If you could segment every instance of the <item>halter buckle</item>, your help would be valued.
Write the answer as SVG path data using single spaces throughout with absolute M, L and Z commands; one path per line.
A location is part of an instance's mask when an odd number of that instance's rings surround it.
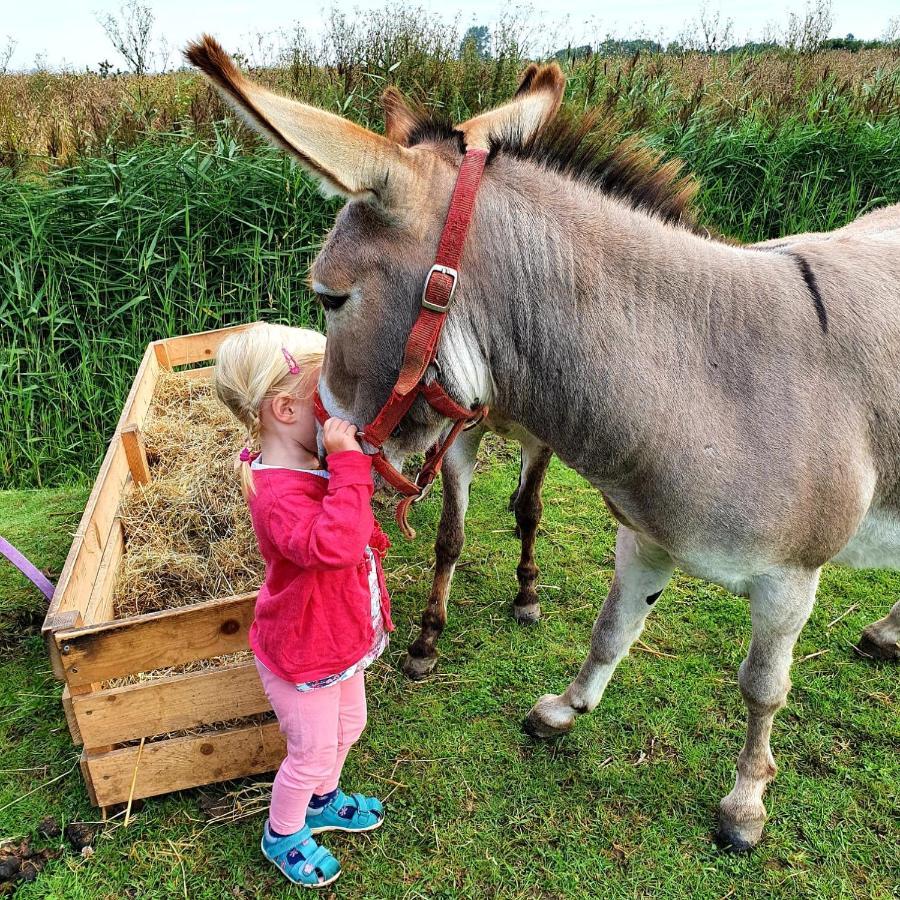
M 448 310 L 456 289 L 458 280 L 458 271 L 454 268 L 447 266 L 436 264 L 431 267 L 426 277 L 422 293 L 421 302 L 421 306 L 428 310 L 440 313 L 446 313 Z M 437 272 L 449 276 L 452 280 L 450 291 L 445 305 L 436 304 L 426 299 L 427 292 L 430 285 L 432 276 Z

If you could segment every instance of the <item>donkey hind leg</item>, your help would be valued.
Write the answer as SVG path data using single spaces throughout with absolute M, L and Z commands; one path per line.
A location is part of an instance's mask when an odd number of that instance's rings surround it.
M 888 615 L 866 627 L 863 631 L 857 648 L 866 655 L 876 659 L 896 661 L 900 660 L 900 600 L 892 608 Z
M 443 505 L 435 543 L 435 572 L 427 604 L 422 614 L 420 632 L 409 647 L 402 669 L 411 679 L 425 678 L 434 668 L 438 658 L 436 644 L 446 624 L 448 599 L 453 573 L 464 542 L 464 522 L 469 499 L 469 492 L 478 448 L 485 432 L 485 428 L 477 427 L 462 432 L 445 456 L 442 468 Z
M 746 740 L 737 760 L 735 788 L 720 802 L 718 839 L 720 844 L 736 851 L 748 851 L 760 841 L 767 815 L 762 800 L 763 793 L 777 771 L 769 743 L 774 716 L 784 705 L 791 685 L 789 675 L 795 642 L 812 609 L 819 575 L 818 570 L 796 572 L 776 580 L 769 575 L 757 580 L 750 588 L 752 636 L 747 656 L 739 668 L 738 682 L 749 713 Z
M 529 624 L 536 623 L 540 616 L 540 608 L 537 596 L 536 585 L 539 573 L 534 554 L 535 540 L 543 509 L 541 492 L 544 480 L 552 455 L 552 449 L 534 439 L 522 442 L 522 458 L 519 484 L 510 501 L 510 506 L 515 515 L 518 536 L 521 540 L 521 553 L 517 571 L 518 590 L 513 607 L 514 618 L 520 623 Z
M 617 533 L 614 577 L 608 595 L 594 624 L 589 655 L 576 678 L 562 695 L 546 695 L 539 699 L 525 720 L 525 730 L 534 737 L 549 738 L 571 730 L 577 715 L 590 711 L 597 705 L 616 667 L 642 631 L 645 619 L 672 575 L 674 564 L 667 552 L 657 546 L 641 540 L 638 535 L 621 524 Z

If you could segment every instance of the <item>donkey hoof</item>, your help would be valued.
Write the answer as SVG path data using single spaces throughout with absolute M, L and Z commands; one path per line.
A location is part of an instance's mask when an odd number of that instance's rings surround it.
M 715 837 L 720 848 L 735 853 L 746 853 L 753 849 L 761 840 L 767 816 L 763 804 L 746 804 L 734 805 L 726 798 L 720 803 L 718 828 Z
M 544 740 L 558 737 L 570 731 L 574 725 L 575 715 L 574 711 L 557 696 L 549 694 L 540 698 L 528 714 L 523 723 L 523 729 L 531 737 Z
M 540 618 L 540 604 L 536 602 L 533 603 L 520 605 L 514 603 L 513 610 L 514 619 L 520 624 L 527 625 L 532 625 L 538 622 Z
M 892 635 L 881 633 L 879 627 L 880 623 L 874 623 L 863 630 L 857 646 L 861 653 L 874 659 L 888 661 L 900 661 L 900 642 L 891 639 Z
M 437 663 L 437 656 L 429 657 L 418 657 L 407 654 L 402 665 L 403 672 L 412 680 L 422 680 L 432 673 Z
M 750 841 L 745 838 L 738 832 L 725 831 L 720 826 L 715 835 L 715 839 L 716 843 L 721 850 L 731 853 L 738 854 L 748 853 L 755 848 L 756 843 Z

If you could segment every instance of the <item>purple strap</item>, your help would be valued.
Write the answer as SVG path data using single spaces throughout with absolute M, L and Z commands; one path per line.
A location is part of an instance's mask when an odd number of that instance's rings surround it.
M 34 584 L 45 596 L 48 600 L 52 599 L 55 590 L 54 586 L 45 575 L 30 562 L 26 557 L 4 538 L 0 535 L 0 552 Z

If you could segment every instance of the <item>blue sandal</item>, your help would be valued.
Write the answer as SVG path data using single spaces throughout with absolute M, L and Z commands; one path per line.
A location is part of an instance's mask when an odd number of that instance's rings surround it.
M 348 796 L 339 788 L 331 802 L 316 814 L 307 814 L 307 825 L 312 835 L 327 831 L 362 832 L 372 831 L 382 826 L 384 819 L 384 811 L 381 802 L 376 798 L 357 793 Z
M 341 868 L 335 857 L 326 849 L 315 842 L 308 826 L 288 836 L 280 837 L 273 835 L 267 822 L 261 841 L 262 854 L 269 860 L 293 883 L 308 888 L 323 888 L 333 883 L 341 875 Z

